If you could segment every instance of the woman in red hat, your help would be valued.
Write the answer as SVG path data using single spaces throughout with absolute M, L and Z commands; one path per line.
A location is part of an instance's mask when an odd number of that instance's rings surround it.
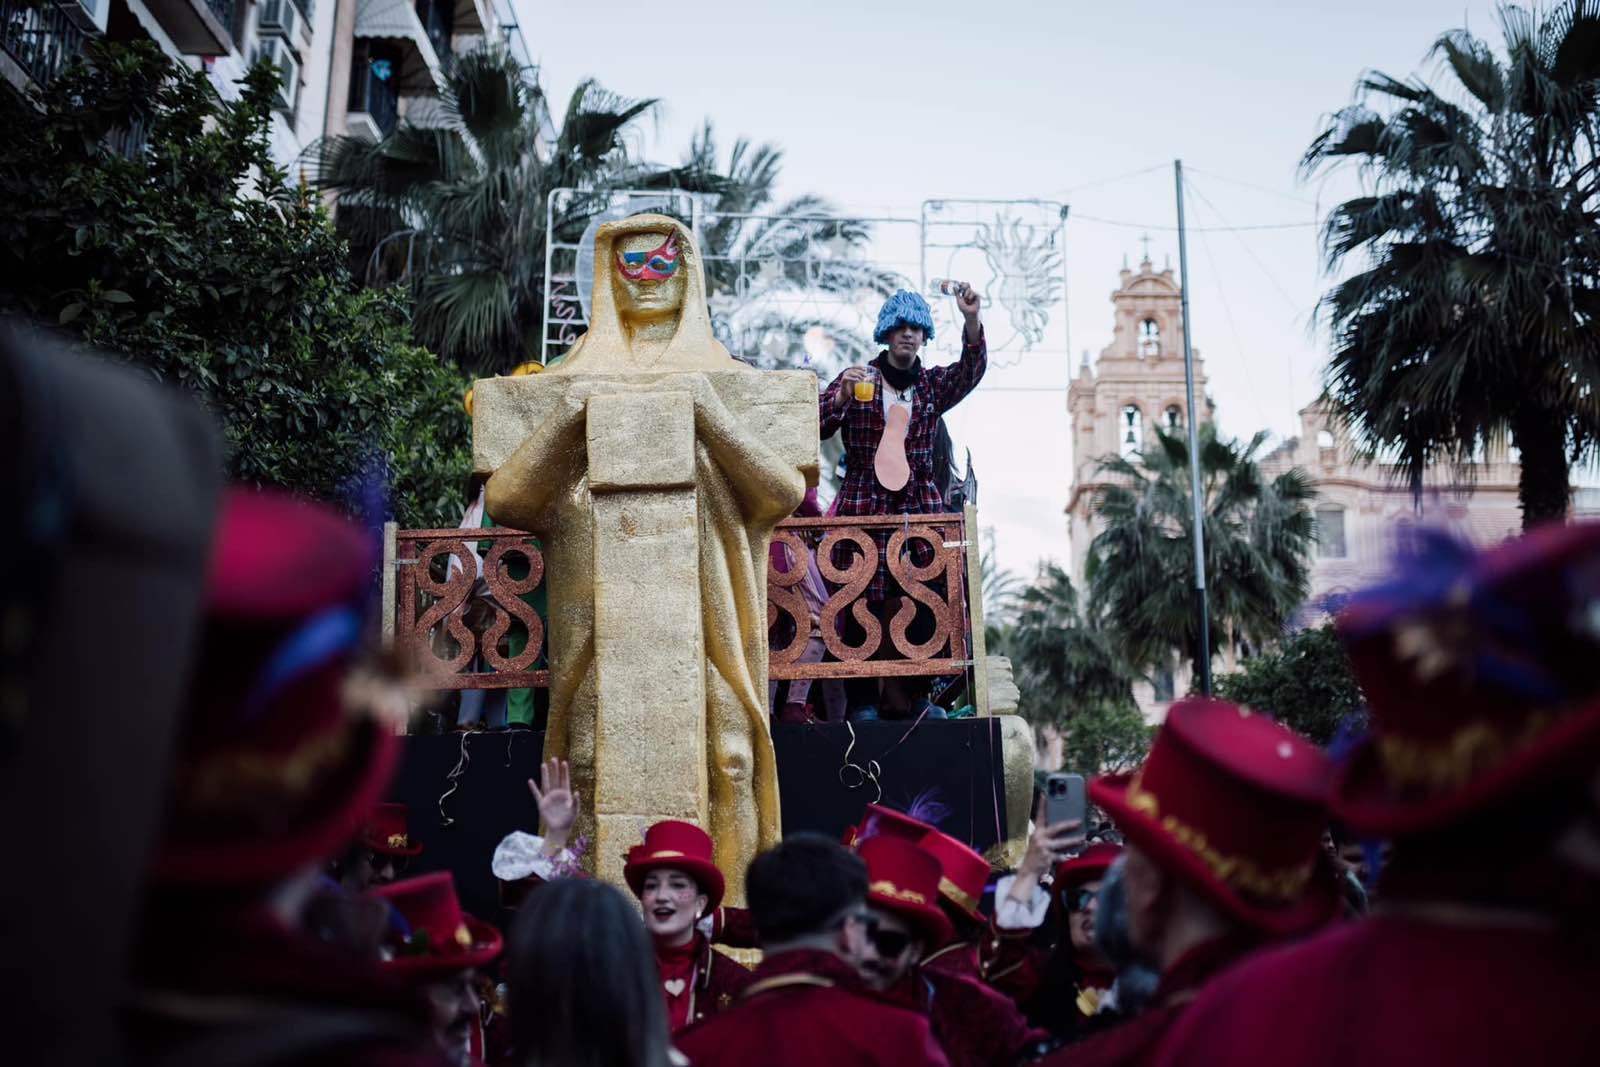
M 990 982 L 1014 998 L 1033 1022 L 1067 1037 L 1081 1033 L 1088 1021 L 1099 1013 L 1101 999 L 1117 977 L 1095 940 L 1099 893 L 1104 877 L 1123 849 L 1118 845 L 1102 841 L 1053 864 L 1053 874 L 1048 889 L 1040 882 L 1043 872 L 1052 869 L 1052 850 L 1059 841 L 1079 842 L 1077 823 L 1039 825 L 1017 874 L 1000 879 L 996 891 L 997 948 L 989 970 Z M 1049 931 L 1054 943 L 1037 941 L 1040 930 Z
M 714 850 L 710 836 L 692 823 L 667 819 L 650 827 L 643 842 L 629 851 L 624 870 L 625 881 L 641 903 L 645 926 L 653 942 L 671 1029 L 674 1033 L 695 1021 L 730 1007 L 752 979 L 749 970 L 730 957 L 714 951 L 700 921 L 711 916 L 721 903 L 725 889 L 724 876 L 713 860 Z

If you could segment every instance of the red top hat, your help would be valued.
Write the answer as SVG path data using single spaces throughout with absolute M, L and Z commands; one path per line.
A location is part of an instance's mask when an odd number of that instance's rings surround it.
M 642 897 L 645 876 L 652 870 L 665 869 L 681 870 L 694 879 L 708 899 L 707 912 L 714 911 L 722 901 L 725 890 L 725 877 L 714 861 L 714 843 L 706 832 L 694 824 L 677 820 L 665 820 L 648 827 L 643 843 L 629 849 L 624 869 L 625 880 L 636 897 Z
M 404 921 L 407 934 L 394 934 L 385 949 L 384 967 L 392 972 L 423 980 L 484 965 L 499 955 L 502 947 L 502 934 L 492 925 L 462 911 L 450 871 L 438 871 L 371 890 L 372 895 L 388 902 Z
M 1546 527 L 1481 554 L 1436 534 L 1426 536 L 1394 580 L 1357 595 L 1339 616 L 1338 627 L 1371 710 L 1372 730 L 1338 772 L 1333 799 L 1334 814 L 1359 833 L 1396 837 L 1445 827 L 1490 805 L 1592 773 L 1600 758 L 1600 540 L 1600 522 Z
M 401 803 L 384 803 L 378 805 L 361 835 L 362 842 L 373 851 L 382 855 L 397 857 L 414 857 L 422 852 L 422 845 L 410 838 L 408 831 L 408 807 Z
M 1100 842 L 1088 847 L 1082 852 L 1058 864 L 1054 870 L 1053 885 L 1054 891 L 1059 895 L 1092 881 L 1102 879 L 1113 863 L 1123 852 L 1122 846 L 1114 843 Z
M 939 861 L 922 847 L 895 836 L 877 835 L 862 843 L 859 853 L 868 870 L 868 903 L 895 913 L 908 920 L 929 948 L 946 945 L 952 935 L 952 924 L 939 905 L 941 869 Z
M 361 530 L 335 512 L 279 493 L 234 488 L 225 494 L 216 531 L 204 606 L 205 624 L 172 772 L 167 819 L 152 875 L 164 884 L 242 886 L 270 883 L 304 865 L 333 857 L 358 835 L 389 780 L 396 747 L 392 728 L 347 709 L 339 691 L 361 638 L 364 604 L 376 555 Z
M 941 870 L 939 888 L 941 896 L 962 912 L 975 920 L 983 921 L 979 906 L 990 872 L 990 865 L 982 855 L 946 833 L 936 830 L 928 830 L 919 842 L 920 847 L 939 862 Z
M 861 822 L 847 830 L 844 839 L 844 845 L 856 851 L 864 841 L 879 835 L 895 836 L 914 844 L 920 842 L 925 835 L 935 829 L 932 825 L 891 807 L 874 803 L 866 805 Z
M 1332 771 L 1328 757 L 1313 744 L 1268 717 L 1219 700 L 1192 697 L 1172 705 L 1143 766 L 1134 774 L 1105 776 L 1091 782 L 1090 797 L 1112 817 L 1128 841 L 1235 919 L 1272 935 L 1302 932 L 1326 922 L 1341 903 L 1337 883 L 1320 839 L 1327 824 L 1325 799 Z

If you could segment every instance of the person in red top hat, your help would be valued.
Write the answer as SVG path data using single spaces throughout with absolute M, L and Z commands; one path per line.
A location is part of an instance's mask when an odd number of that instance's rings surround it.
M 373 714 L 373 703 L 348 700 L 376 552 L 360 530 L 334 512 L 276 493 L 233 488 L 224 496 L 206 586 L 202 643 L 169 779 L 164 829 L 153 862 L 131 975 L 127 1027 L 130 1058 L 134 1063 L 417 1064 L 441 1062 L 426 1034 L 424 1009 L 411 990 L 369 962 L 336 952 L 310 934 L 307 913 L 323 868 L 367 823 L 389 780 L 395 749 L 394 726 Z
M 642 843 L 629 850 L 623 876 L 642 906 L 644 924 L 652 939 L 671 1031 L 675 1032 L 704 1017 L 729 1008 L 751 980 L 750 971 L 740 963 L 712 949 L 711 941 L 700 928 L 701 920 L 719 909 L 725 890 L 725 878 L 714 862 L 714 844 L 704 830 L 688 822 L 665 820 L 650 826 Z
M 330 871 L 346 890 L 359 893 L 375 887 L 391 884 L 403 872 L 408 861 L 422 852 L 422 845 L 410 836 L 408 826 L 408 807 L 401 803 L 385 803 L 379 805 L 357 839 Z
M 1152 1064 L 1163 1038 L 1199 990 L 1214 976 L 1266 941 L 1311 932 L 1337 915 L 1342 899 L 1331 859 L 1320 845 L 1326 821 L 1325 797 L 1333 767 L 1325 754 L 1304 738 L 1267 717 L 1219 700 L 1189 697 L 1172 705 L 1143 766 L 1132 774 L 1104 776 L 1090 783 L 1090 798 L 1112 818 L 1127 840 L 1122 872 L 1132 945 L 1162 975 L 1152 1003 L 1142 1014 L 1052 1054 L 1041 1063 L 1075 1067 Z
M 676 1035 L 676 1045 L 694 1067 L 742 1067 L 754 1063 L 777 1067 L 948 1067 L 924 1014 L 881 998 L 867 987 L 850 961 L 858 956 L 869 925 L 865 907 L 869 881 L 864 863 L 837 843 L 813 834 L 792 835 L 751 862 L 746 877 L 746 892 L 765 955 L 751 982 L 733 1008 L 692 1025 Z
M 1369 705 L 1371 730 L 1341 765 L 1331 791 L 1333 815 L 1358 836 L 1392 843 L 1371 914 L 1314 939 L 1257 957 L 1206 990 L 1163 1053 L 1167 1064 L 1352 1064 L 1469 1067 L 1523 1063 L 1554 1067 L 1600 1062 L 1600 1017 L 1593 1009 L 1600 973 L 1596 923 L 1600 862 L 1600 523 L 1544 527 L 1483 554 L 1433 534 L 1403 558 L 1392 580 L 1353 597 L 1336 622 Z
M 430 1008 L 433 1039 L 450 1062 L 465 1067 L 482 1059 L 481 1006 L 477 988 L 478 970 L 495 960 L 502 951 L 503 937 L 495 927 L 462 911 L 450 871 L 440 871 L 397 882 L 374 890 L 373 895 L 389 904 L 397 918 L 382 952 L 384 968 L 419 990 Z
M 950 939 L 953 927 L 938 903 L 938 884 L 941 872 L 938 860 L 914 843 L 881 834 L 862 843 L 858 853 L 867 866 L 868 878 L 866 936 L 859 941 L 853 961 L 869 986 L 884 993 L 905 981 L 928 947 L 943 945 Z
M 941 969 L 925 963 L 930 947 L 956 945 L 946 892 L 975 901 L 967 891 L 949 880 L 939 858 L 929 849 L 929 836 L 917 845 L 897 836 L 879 835 L 862 842 L 859 853 L 869 869 L 868 910 L 873 918 L 855 963 L 870 986 L 928 1014 L 933 1033 L 953 1067 L 1009 1065 L 1035 1054 L 1049 1035 L 1029 1027 L 1012 1002 L 973 975 L 961 973 L 954 962 Z M 947 855 L 966 857 L 955 850 L 966 848 L 935 829 L 930 833 L 946 840 L 937 846 Z M 988 864 L 978 857 L 983 869 L 976 889 L 980 895 Z M 944 960 L 954 961 L 958 954 L 946 952 Z
M 986 942 L 990 940 L 990 924 L 979 908 L 990 875 L 990 865 L 982 855 L 943 831 L 929 827 L 917 843 L 940 863 L 939 902 L 952 927 L 950 940 L 932 948 L 920 965 L 926 973 L 955 975 L 981 981 L 985 978 L 983 959 Z
M 997 948 L 989 969 L 990 982 L 1014 998 L 1030 1020 L 1065 1037 L 1077 1036 L 1099 1011 L 1101 1000 L 1115 979 L 1115 972 L 1095 941 L 1095 930 L 1101 881 L 1123 849 L 1114 843 L 1099 842 L 1055 864 L 1048 891 L 1039 878 L 1049 866 L 1052 841 L 1079 841 L 1077 823 L 1052 826 L 1040 823 L 1018 872 L 999 881 L 996 891 Z M 1036 933 L 1042 929 L 1055 931 L 1054 944 L 1039 944 Z

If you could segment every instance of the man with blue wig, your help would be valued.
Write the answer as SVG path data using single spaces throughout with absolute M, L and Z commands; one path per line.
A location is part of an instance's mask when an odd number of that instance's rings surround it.
M 969 286 L 961 285 L 954 295 L 964 321 L 961 355 L 957 363 L 930 368 L 918 356 L 923 345 L 934 338 L 934 325 L 928 304 L 919 294 L 901 289 L 886 301 L 879 314 L 873 340 L 887 347 L 865 366 L 846 369 L 819 396 L 822 438 L 841 432 L 847 470 L 834 509 L 841 516 L 863 516 L 940 513 L 947 509 L 935 479 L 934 448 L 940 418 L 976 388 L 987 367 L 986 345 L 980 320 L 981 296 Z M 869 606 L 885 626 L 876 656 L 887 658 L 891 647 L 887 622 L 903 593 L 888 571 L 887 530 L 873 534 L 879 549 L 879 567 L 866 593 Z M 847 703 L 852 721 L 878 719 L 880 700 L 876 678 L 846 680 Z M 932 637 L 934 617 L 921 604 L 906 636 L 916 644 Z M 944 713 L 929 702 L 924 681 L 920 693 L 906 693 L 909 713 L 941 718 Z M 849 611 L 843 614 L 845 643 L 859 647 L 867 636 Z M 913 564 L 930 564 L 933 551 L 920 540 L 908 542 Z

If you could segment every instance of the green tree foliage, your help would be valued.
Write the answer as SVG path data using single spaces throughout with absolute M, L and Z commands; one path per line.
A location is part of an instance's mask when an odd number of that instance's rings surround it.
M 1063 760 L 1062 770 L 1090 777 L 1100 774 L 1129 771 L 1140 765 L 1147 755 L 1153 730 L 1144 720 L 1138 708 L 1130 703 L 1100 701 L 1084 703 L 1074 714 L 1064 729 Z
M 1441 461 L 1463 464 L 1479 446 L 1509 438 L 1521 451 L 1520 497 L 1525 525 L 1566 514 L 1570 464 L 1592 456 L 1600 423 L 1600 238 L 1600 167 L 1600 2 L 1569 0 L 1544 13 L 1508 6 L 1500 10 L 1502 54 L 1462 29 L 1440 36 L 1433 53 L 1452 84 L 1441 87 L 1373 72 L 1361 79 L 1354 103 L 1335 114 L 1303 158 L 1307 174 L 1353 164 L 1367 191 L 1332 210 L 1323 241 L 1330 268 L 1351 272 L 1321 302 L 1334 342 L 1326 389 L 1369 453 L 1395 460 L 1416 491 L 1427 468 Z
M 275 72 L 264 64 L 250 70 L 237 102 L 222 102 L 203 72 L 179 68 L 150 43 L 99 46 L 31 102 L 0 91 L 6 136 L 0 144 L 0 261 L 6 265 L 0 309 L 147 368 L 153 375 L 197 394 L 216 412 L 225 429 L 231 476 L 324 498 L 338 497 L 374 458 L 390 469 L 392 505 L 403 524 L 431 526 L 455 521 L 469 461 L 462 378 L 410 343 L 404 302 L 395 292 L 355 291 L 344 267 L 345 251 L 315 197 L 288 188 L 267 147 Z
M 1148 747 L 1150 733 L 1133 699 L 1132 686 L 1135 676 L 1117 651 L 1110 634 L 1086 618 L 1071 578 L 1057 565 L 1047 563 L 1034 583 L 1017 596 L 1015 621 L 1007 635 L 1007 645 L 1022 698 L 1019 712 L 1037 729 L 1050 728 L 1064 734 L 1065 769 L 1091 774 L 1138 764 Z
M 1092 616 L 1106 621 L 1125 660 L 1137 670 L 1149 670 L 1169 662 L 1174 648 L 1196 663 L 1199 635 L 1193 598 L 1194 567 L 1189 451 L 1186 437 L 1158 430 L 1154 447 L 1142 453 L 1137 463 L 1116 456 L 1103 461 L 1100 470 L 1112 480 L 1096 498 L 1094 507 L 1104 526 L 1091 545 L 1087 568 Z M 1314 493 L 1304 472 L 1297 467 L 1268 481 L 1255 459 L 1266 435 L 1261 432 L 1245 444 L 1221 439 L 1209 422 L 1199 429 L 1210 647 L 1215 653 L 1226 641 L 1245 640 L 1260 648 L 1274 642 L 1309 590 L 1309 557 L 1314 537 L 1314 520 L 1309 505 Z
M 630 148 L 640 123 L 656 113 L 658 100 L 628 100 L 586 80 L 571 95 L 552 146 L 542 147 L 554 120 L 537 76 L 502 49 L 484 49 L 451 59 L 438 102 L 416 110 L 377 143 L 351 136 L 328 139 L 318 150 L 318 185 L 338 196 L 341 231 L 351 240 L 353 266 L 369 282 L 405 281 L 414 291 L 416 339 L 475 374 L 502 373 L 539 355 L 542 332 L 549 194 L 559 188 L 585 191 L 558 211 L 552 222 L 558 239 L 574 243 L 613 190 L 671 188 L 719 192 L 728 180 L 692 162 L 678 169 L 639 162 Z
M 1362 697 L 1345 651 L 1331 623 L 1318 628 L 1300 631 L 1284 639 L 1277 648 L 1249 659 L 1240 671 L 1218 677 L 1215 690 L 1222 698 L 1268 713 L 1322 746 L 1328 744 L 1344 721 L 1360 712 Z

